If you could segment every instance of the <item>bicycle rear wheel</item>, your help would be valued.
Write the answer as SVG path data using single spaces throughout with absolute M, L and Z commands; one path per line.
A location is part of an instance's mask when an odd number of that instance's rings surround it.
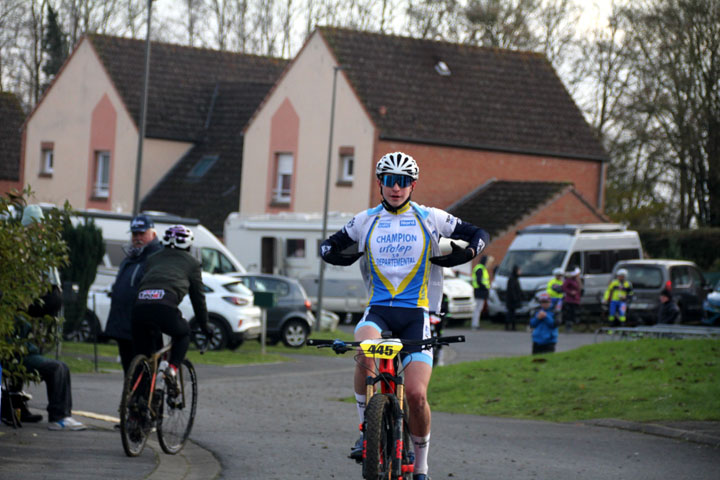
M 152 372 L 147 357 L 139 355 L 132 360 L 125 379 L 120 408 L 120 428 L 123 447 L 127 456 L 134 457 L 142 453 L 152 427 L 152 420 L 148 405 L 148 400 L 152 379 Z
M 395 416 L 390 399 L 385 394 L 377 394 L 372 397 L 365 410 L 365 417 L 364 436 L 366 444 L 366 455 L 363 462 L 363 478 L 367 480 L 390 479 L 392 474 L 392 456 L 394 441 L 394 432 Z
M 173 386 L 166 380 L 165 385 L 165 399 L 158 414 L 157 432 L 160 445 L 164 452 L 171 454 L 176 454 L 182 449 L 191 431 L 196 413 L 197 401 L 197 381 L 195 369 L 190 361 L 185 359 L 178 370 L 177 374 L 177 391 L 173 392 Z

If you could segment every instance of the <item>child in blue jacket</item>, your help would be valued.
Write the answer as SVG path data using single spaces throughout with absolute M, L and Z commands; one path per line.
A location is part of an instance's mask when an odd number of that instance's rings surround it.
M 546 293 L 542 293 L 538 295 L 540 307 L 530 320 L 530 326 L 533 328 L 532 335 L 533 344 L 532 349 L 532 354 L 549 353 L 554 352 L 558 336 L 558 330 L 551 305 L 551 297 Z

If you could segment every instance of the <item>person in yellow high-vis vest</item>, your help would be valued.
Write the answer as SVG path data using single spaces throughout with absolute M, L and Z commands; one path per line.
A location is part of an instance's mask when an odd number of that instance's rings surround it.
M 627 270 L 621 267 L 616 274 L 617 278 L 610 283 L 603 297 L 603 303 L 607 304 L 609 301 L 608 321 L 614 326 L 625 324 L 627 312 L 627 301 L 632 298 L 633 294 L 632 284 L 626 279 L 627 275 Z
M 562 286 L 563 284 L 563 272 L 562 268 L 555 268 L 553 271 L 553 278 L 547 283 L 546 292 L 549 296 L 551 300 L 551 307 L 555 316 L 556 324 L 557 322 L 559 313 L 562 307 L 562 300 L 564 295 Z
M 474 289 L 475 305 L 471 321 L 471 328 L 475 330 L 479 329 L 481 315 L 488 297 L 490 288 L 490 277 L 488 269 L 492 263 L 494 257 L 482 256 L 478 264 L 473 268 L 472 277 L 472 285 Z

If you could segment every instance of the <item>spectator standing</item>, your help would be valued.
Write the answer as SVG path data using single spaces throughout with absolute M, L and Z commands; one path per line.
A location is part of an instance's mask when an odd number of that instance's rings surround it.
M 547 283 L 546 292 L 549 296 L 551 300 L 551 306 L 556 320 L 559 320 L 559 313 L 562 309 L 563 291 L 563 272 L 562 268 L 555 268 L 553 271 L 553 278 Z
M 530 325 L 532 329 L 532 354 L 551 353 L 555 351 L 558 335 L 558 330 L 554 315 L 550 296 L 546 293 L 542 293 L 538 295 L 540 307 L 530 319 Z
M 126 251 L 126 256 L 120 266 L 111 294 L 112 298 L 110 311 L 105 331 L 105 335 L 116 340 L 123 369 L 126 374 L 133 357 L 132 326 L 132 309 L 137 297 L 138 289 L 145 272 L 145 264 L 148 257 L 163 248 L 157 236 L 153 220 L 145 215 L 141 214 L 134 217 L 130 223 L 131 241 L 130 247 Z
M 480 328 L 480 323 L 481 315 L 488 297 L 490 288 L 490 277 L 488 269 L 493 264 L 493 257 L 482 256 L 478 264 L 473 268 L 472 277 L 472 284 L 474 291 L 475 305 L 471 322 L 471 327 L 474 331 Z
M 519 281 L 520 269 L 518 265 L 514 265 L 507 282 L 506 297 L 506 308 L 507 310 L 505 324 L 505 330 L 516 330 L 515 310 L 520 307 L 522 298 L 522 292 Z
M 668 289 L 663 289 L 660 294 L 660 305 L 658 311 L 657 324 L 676 324 L 680 318 L 680 309 L 672 297 L 672 292 Z
M 627 309 L 627 302 L 632 299 L 633 293 L 632 285 L 626 278 L 628 273 L 626 269 L 620 268 L 616 274 L 616 278 L 609 285 L 604 295 L 603 302 L 605 304 L 609 303 L 608 321 L 614 326 L 624 325 L 626 321 Z
M 572 271 L 566 272 L 564 281 L 562 285 L 563 295 L 563 321 L 565 324 L 565 331 L 572 331 L 572 325 L 576 323 L 579 309 L 582 292 L 582 286 L 580 278 L 580 271 L 579 267 L 575 267 Z

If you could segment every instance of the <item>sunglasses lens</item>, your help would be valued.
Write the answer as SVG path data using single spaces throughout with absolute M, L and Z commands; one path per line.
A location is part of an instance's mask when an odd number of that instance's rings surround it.
M 393 187 L 397 183 L 401 189 L 410 186 L 412 182 L 412 178 L 408 176 L 402 175 L 391 174 L 387 174 L 382 177 L 382 182 L 383 186 L 388 187 Z

